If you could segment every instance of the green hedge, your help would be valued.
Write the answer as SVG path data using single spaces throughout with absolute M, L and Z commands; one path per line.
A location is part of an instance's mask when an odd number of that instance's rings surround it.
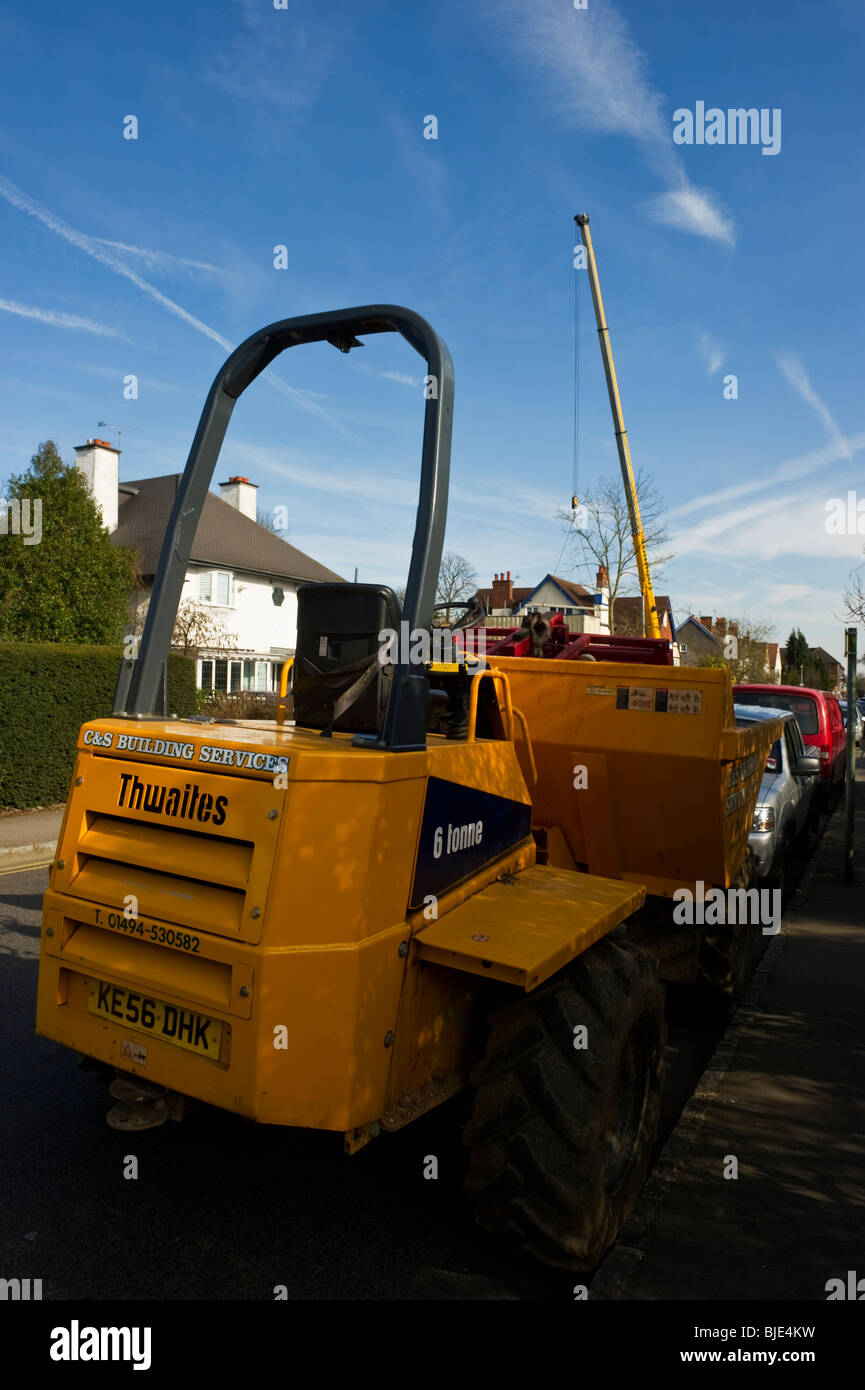
M 68 791 L 79 730 L 84 722 L 110 714 L 122 651 L 120 647 L 86 645 L 0 642 L 0 807 L 21 809 L 65 801 Z M 168 709 L 184 718 L 196 712 L 195 663 L 186 657 L 172 654 L 168 660 Z

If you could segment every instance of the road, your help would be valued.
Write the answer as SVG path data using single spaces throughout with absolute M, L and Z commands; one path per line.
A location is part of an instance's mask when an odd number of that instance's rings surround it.
M 467 1117 L 467 1099 L 458 1097 L 396 1134 L 383 1136 L 351 1159 L 343 1155 L 341 1137 L 252 1125 L 226 1113 L 200 1107 L 179 1123 L 136 1134 L 114 1132 L 103 1122 L 110 1100 L 102 1083 L 77 1067 L 73 1053 L 34 1034 L 40 905 L 48 874 L 43 867 L 0 874 L 0 1033 L 4 1128 L 0 1177 L 0 1277 L 42 1278 L 44 1299 L 273 1299 L 276 1286 L 284 1286 L 289 1299 L 573 1299 L 574 1275 L 545 1268 L 497 1245 L 475 1230 L 461 1190 L 465 1162 L 460 1130 Z M 668 1064 L 662 1115 L 662 1140 L 670 1133 L 721 1032 L 716 1021 L 679 1019 L 669 1018 Z M 427 1155 L 438 1157 L 438 1179 L 423 1178 Z M 126 1156 L 138 1158 L 138 1178 L 124 1178 Z

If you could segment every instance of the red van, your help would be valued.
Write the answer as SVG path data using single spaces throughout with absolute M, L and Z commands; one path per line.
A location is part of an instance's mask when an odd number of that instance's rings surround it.
M 821 761 L 820 794 L 824 806 L 833 804 L 840 795 L 844 785 L 846 754 L 846 736 L 838 700 L 829 692 L 789 685 L 755 684 L 734 685 L 734 701 L 738 703 L 785 709 L 794 713 L 805 743 L 817 749 Z

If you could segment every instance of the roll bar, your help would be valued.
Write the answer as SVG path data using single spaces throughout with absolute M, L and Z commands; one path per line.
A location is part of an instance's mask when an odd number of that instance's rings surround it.
M 411 629 L 430 626 L 446 523 L 454 383 L 453 364 L 447 347 L 426 320 L 406 307 L 375 305 L 302 316 L 276 322 L 253 334 L 231 353 L 214 380 L 201 415 L 164 538 L 138 659 L 122 662 L 112 713 L 137 719 L 163 714 L 166 660 L 195 533 L 235 403 L 241 394 L 285 349 L 324 340 L 346 353 L 362 345 L 357 335 L 397 331 L 428 364 L 419 498 L 404 610 Z M 395 750 L 425 746 L 427 687 L 424 671 L 401 663 L 395 668 L 390 700 L 379 746 Z

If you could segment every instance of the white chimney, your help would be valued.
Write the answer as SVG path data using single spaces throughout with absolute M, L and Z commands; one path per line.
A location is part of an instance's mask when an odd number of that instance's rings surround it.
M 247 477 L 231 476 L 228 481 L 220 484 L 222 500 L 232 506 L 253 521 L 257 521 L 257 504 L 256 499 L 257 485 L 251 484 Z
M 75 446 L 76 465 L 83 474 L 101 514 L 103 524 L 111 534 L 118 528 L 118 515 L 119 450 L 106 441 L 99 439 L 89 439 L 84 446 Z

